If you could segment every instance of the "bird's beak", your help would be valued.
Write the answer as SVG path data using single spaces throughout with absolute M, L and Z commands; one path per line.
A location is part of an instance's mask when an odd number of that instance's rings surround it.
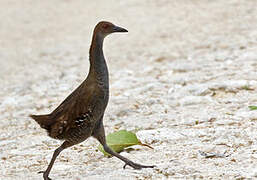
M 113 32 L 127 32 L 129 31 L 123 28 L 118 26 L 114 26 L 113 28 Z

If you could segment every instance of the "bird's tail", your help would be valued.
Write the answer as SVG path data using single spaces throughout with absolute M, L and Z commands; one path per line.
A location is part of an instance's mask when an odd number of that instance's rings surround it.
M 34 115 L 30 114 L 32 115 L 28 115 L 37 122 L 40 126 L 40 127 L 45 129 L 49 131 L 51 128 L 51 124 L 52 126 L 53 122 L 48 114 L 46 115 Z

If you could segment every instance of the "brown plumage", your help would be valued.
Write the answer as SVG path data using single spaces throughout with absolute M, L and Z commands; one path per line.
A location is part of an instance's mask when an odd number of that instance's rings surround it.
M 95 137 L 103 146 L 105 151 L 125 162 L 124 169 L 127 164 L 135 169 L 148 168 L 152 168 L 155 166 L 148 166 L 137 164 L 113 151 L 107 146 L 105 136 L 103 121 L 104 112 L 108 103 L 109 97 L 109 83 L 108 70 L 102 48 L 104 38 L 108 35 L 115 32 L 127 32 L 126 29 L 113 25 L 112 23 L 103 21 L 97 24 L 94 30 L 92 41 L 89 54 L 90 66 L 89 73 L 85 81 L 66 98 L 52 113 L 44 115 L 30 115 L 41 127 L 47 130 L 49 136 L 56 139 L 63 140 L 65 141 L 60 147 L 56 149 L 46 171 L 41 171 L 45 180 L 49 180 L 49 174 L 56 158 L 62 150 L 82 142 L 91 136 Z

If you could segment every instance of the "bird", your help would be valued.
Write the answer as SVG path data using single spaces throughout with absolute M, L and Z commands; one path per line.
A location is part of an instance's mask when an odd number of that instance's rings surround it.
M 99 141 L 105 151 L 113 156 L 117 157 L 125 163 L 124 167 L 129 166 L 135 169 L 150 168 L 154 168 L 154 165 L 143 165 L 134 162 L 114 151 L 107 145 L 103 121 L 104 114 L 109 100 L 109 76 L 107 64 L 103 52 L 103 44 L 105 37 L 113 33 L 121 32 L 122 33 L 129 32 L 124 28 L 117 26 L 110 22 L 102 21 L 95 26 L 89 52 L 89 59 L 90 65 L 88 74 L 85 80 L 54 110 L 50 114 L 36 115 L 28 115 L 39 124 L 41 128 L 45 129 L 50 137 L 56 139 L 63 141 L 63 142 L 53 153 L 50 163 L 45 171 L 41 171 L 38 173 L 43 173 L 44 180 L 51 180 L 49 177 L 50 172 L 58 155 L 65 149 L 85 141 L 88 137 L 93 137 Z

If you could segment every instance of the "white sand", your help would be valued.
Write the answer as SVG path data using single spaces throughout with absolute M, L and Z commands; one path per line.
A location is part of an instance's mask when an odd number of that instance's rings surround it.
M 129 34 L 115 34 L 107 38 L 104 45 L 110 73 L 111 97 L 105 117 L 105 125 L 107 133 L 121 129 L 138 130 L 137 134 L 142 141 L 153 146 L 154 151 L 145 147 L 135 146 L 133 151 L 121 153 L 125 156 L 137 162 L 158 166 L 154 169 L 133 170 L 129 168 L 122 170 L 123 162 L 115 158 L 105 158 L 97 149 L 98 142 L 92 138 L 63 152 L 58 158 L 50 175 L 53 179 L 81 180 L 86 179 L 164 179 L 183 178 L 224 179 L 257 178 L 257 111 L 249 111 L 248 105 L 257 105 L 257 1 L 223 0 L 212 1 L 202 0 L 131 0 L 123 1 L 47 0 L 7 0 L 0 3 L 0 69 L 0 179 L 42 179 L 42 175 L 36 173 L 46 168 L 53 152 L 61 143 L 46 136 L 46 132 L 27 116 L 31 113 L 49 113 L 77 86 L 84 80 L 88 71 L 88 53 L 93 27 L 99 20 L 108 20 L 129 30 Z M 205 158 L 199 154 L 199 150 L 204 152 L 225 153 L 231 156 L 223 158 Z

